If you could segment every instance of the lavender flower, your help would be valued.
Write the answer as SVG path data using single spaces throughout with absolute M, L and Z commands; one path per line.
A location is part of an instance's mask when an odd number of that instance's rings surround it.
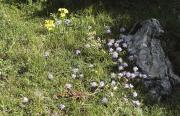
M 126 76 L 128 79 L 131 75 L 131 73 L 129 72 L 128 73 L 127 71 Z
M 127 44 L 125 43 L 124 43 L 121 45 L 125 48 L 127 48 Z
M 128 67 L 128 65 L 125 61 L 122 65 L 125 67 Z
M 117 47 L 116 50 L 117 52 L 121 52 L 122 50 L 122 48 L 121 47 Z
M 112 57 L 112 58 L 116 58 L 114 59 L 118 58 L 118 55 L 120 55 L 116 52 L 113 52 Z
M 119 66 L 118 69 L 120 71 L 124 70 L 124 67 L 123 66 Z
M 115 50 L 113 48 L 109 48 L 109 52 L 111 53 Z
M 119 43 L 114 43 L 114 45 L 116 48 L 119 47 Z

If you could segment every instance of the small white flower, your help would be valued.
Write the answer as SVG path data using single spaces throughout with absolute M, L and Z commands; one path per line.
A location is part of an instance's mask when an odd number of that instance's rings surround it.
M 90 48 L 91 47 L 90 44 L 87 44 L 83 46 L 86 48 Z
M 88 26 L 88 30 L 92 29 L 92 26 Z
M 89 68 L 93 68 L 95 66 L 93 64 L 89 64 Z
M 106 32 L 107 34 L 111 34 L 111 30 L 109 29 L 107 29 Z
M 131 88 L 133 88 L 135 87 L 131 84 L 129 84 L 130 89 Z
M 80 55 L 81 51 L 80 50 L 76 50 L 75 53 L 76 55 Z
M 124 77 L 123 76 L 123 74 L 122 73 L 118 73 L 118 78 Z
M 51 52 L 47 51 L 44 53 L 44 57 L 47 58 L 49 57 L 50 53 Z
M 117 52 L 113 52 L 112 57 L 113 58 L 118 58 L 119 54 Z
M 129 85 L 130 84 L 126 84 L 125 83 L 124 88 L 128 89 L 129 87 L 130 89 Z
M 116 85 L 116 81 L 114 80 L 111 81 L 111 86 L 115 86 Z
M 96 82 L 92 82 L 90 83 L 91 87 L 97 87 L 98 84 Z
M 74 79 L 77 77 L 76 74 L 72 74 L 71 77 Z
M 133 67 L 133 71 L 136 72 L 138 71 L 138 67 L 134 66 L 136 67 Z
M 79 72 L 79 69 L 77 68 L 73 68 L 72 70 L 73 74 L 75 74 Z
M 136 76 L 136 74 L 135 73 L 131 73 L 131 78 L 135 78 Z
M 122 50 L 122 48 L 121 47 L 117 47 L 116 50 L 117 52 L 121 52 Z
M 143 78 L 146 79 L 147 77 L 146 73 L 145 75 L 144 73 Z
M 120 71 L 124 70 L 124 67 L 123 66 L 119 66 L 118 69 Z
M 113 97 L 114 95 L 114 93 L 112 92 L 110 92 L 110 96 Z
M 116 74 L 115 73 L 111 73 L 111 78 L 116 78 Z
M 114 45 L 116 48 L 119 47 L 119 43 L 114 43 Z
M 116 86 L 112 88 L 114 89 L 113 90 L 115 91 L 119 88 Z
M 125 48 L 127 48 L 127 44 L 125 43 L 124 43 L 121 45 Z
M 80 78 L 84 78 L 84 74 L 80 74 L 79 76 Z
M 111 53 L 115 50 L 113 48 L 109 48 L 109 52 Z
M 65 109 L 65 105 L 64 104 L 60 104 L 59 107 L 60 110 L 64 110 Z
M 133 92 L 133 97 L 137 97 L 138 96 L 137 92 Z
M 143 76 L 143 74 L 140 73 L 139 76 L 141 79 Z
M 114 43 L 116 41 L 114 39 L 110 39 L 109 41 L 110 43 Z
M 22 103 L 28 103 L 29 101 L 30 100 L 26 97 L 23 97 L 22 99 Z
M 65 83 L 65 88 L 67 89 L 71 89 L 72 88 L 72 84 L 67 83 L 66 85 Z
M 109 47 L 113 46 L 113 43 L 112 42 L 108 42 L 107 44 Z
M 62 24 L 62 20 L 56 20 L 55 25 L 57 25 L 57 26 L 61 24 Z
M 129 72 L 128 73 L 127 71 L 126 76 L 128 79 L 131 75 L 131 73 Z
M 128 99 L 125 97 L 123 98 L 125 102 L 128 102 Z
M 140 104 L 139 100 L 132 100 L 132 103 L 136 106 L 140 106 L 141 102 Z
M 108 101 L 107 97 L 103 97 L 101 101 L 102 104 L 107 104 L 108 102 Z
M 122 63 L 123 61 L 122 57 L 121 59 L 120 57 L 118 60 L 119 63 Z
M 53 74 L 49 72 L 48 75 L 48 79 L 51 80 L 54 78 Z
M 122 65 L 125 67 L 128 67 L 128 65 L 125 61 Z
M 104 81 L 100 81 L 99 86 L 101 88 L 103 88 L 105 86 L 105 82 Z
M 67 19 L 65 19 L 64 22 L 65 25 L 69 26 L 71 24 L 71 20 Z

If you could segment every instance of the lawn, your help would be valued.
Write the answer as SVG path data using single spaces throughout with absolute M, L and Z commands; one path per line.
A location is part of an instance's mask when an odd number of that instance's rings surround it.
M 63 18 L 59 18 L 58 10 L 54 11 L 53 14 L 47 13 L 47 15 L 38 15 L 42 9 L 41 5 L 35 3 L 31 6 L 23 4 L 24 5 L 11 4 L 0 2 L 0 94 L 0 115 L 4 115 L 21 116 L 21 115 L 38 116 L 44 115 L 45 116 L 74 115 L 107 116 L 111 115 L 136 116 L 164 116 L 177 115 L 180 113 L 178 108 L 172 104 L 172 108 L 170 104 L 159 104 L 151 105 L 145 104 L 143 92 L 135 87 L 125 87 L 126 84 L 132 84 L 134 83 L 116 75 L 116 65 L 113 61 L 110 54 L 106 43 L 110 40 L 114 39 L 118 39 L 120 33 L 119 31 L 120 27 L 130 28 L 134 22 L 134 17 L 127 13 L 120 13 L 115 17 L 114 11 L 100 10 L 96 9 L 92 6 L 79 10 L 74 11 L 67 8 L 70 12 Z M 55 23 L 50 30 L 45 24 L 45 20 L 53 20 Z M 125 47 L 119 54 L 123 59 L 123 61 L 126 61 L 127 51 Z M 137 96 L 133 94 L 137 92 Z

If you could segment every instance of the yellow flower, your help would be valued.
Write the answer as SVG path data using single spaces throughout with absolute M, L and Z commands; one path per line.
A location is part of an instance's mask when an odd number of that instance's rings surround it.
M 44 27 L 48 29 L 49 31 L 53 30 L 54 26 L 55 28 L 54 20 L 45 20 L 45 22 Z
M 68 14 L 70 12 L 65 8 L 59 8 L 58 10 L 59 12 L 64 14 Z
M 61 13 L 60 16 L 62 18 L 63 18 L 67 15 L 65 13 Z

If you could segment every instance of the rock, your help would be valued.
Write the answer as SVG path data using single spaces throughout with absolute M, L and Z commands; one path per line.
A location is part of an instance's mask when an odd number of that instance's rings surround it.
M 139 23 L 134 26 L 127 37 L 126 36 L 126 40 L 128 47 L 128 52 L 129 50 L 131 56 L 133 56 L 135 65 L 139 67 L 142 72 L 148 75 L 148 78 L 142 80 L 143 84 L 148 91 L 149 95 L 152 100 L 158 100 L 165 96 L 167 96 L 171 94 L 173 86 L 180 83 L 180 78 L 176 75 L 173 73 L 171 64 L 169 60 L 166 56 L 161 45 L 161 40 L 160 38 L 163 32 L 164 32 L 158 20 L 154 19 L 150 19 Z

